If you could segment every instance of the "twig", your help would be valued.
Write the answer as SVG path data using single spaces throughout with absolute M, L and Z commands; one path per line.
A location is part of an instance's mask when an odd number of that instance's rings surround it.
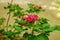
M 10 18 L 11 15 L 9 11 L 9 15 L 7 20 L 7 24 L 5 25 L 8 25 Z M 11 0 L 10 7 L 12 5 L 13 1 L 14 0 Z
M 8 17 L 6 27 L 8 25 L 10 18 L 11 15 L 10 12 Z

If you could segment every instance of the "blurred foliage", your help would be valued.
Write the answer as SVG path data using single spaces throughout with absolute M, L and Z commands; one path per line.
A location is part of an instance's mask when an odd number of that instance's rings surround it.
M 0 25 L 2 25 L 6 19 L 2 17 L 0 19 Z
M 24 9 L 19 6 L 20 5 L 14 4 L 9 4 L 5 7 L 4 8 L 9 10 L 8 13 L 9 15 L 9 13 L 13 13 L 14 18 L 16 16 L 20 16 L 24 13 L 23 12 L 22 10 Z
M 23 15 L 25 15 L 26 12 L 28 12 L 28 14 L 26 14 L 26 15 L 29 15 L 30 13 L 33 14 L 33 13 L 37 13 L 37 14 L 41 12 L 44 12 L 45 10 L 42 7 L 34 4 L 28 4 L 29 9 L 25 10 L 19 6 L 18 4 L 9 4 L 3 8 L 10 10 L 8 11 L 8 14 L 12 13 L 13 15 L 12 17 L 16 17 L 15 21 L 13 25 L 6 25 L 6 26 L 3 26 L 3 28 L 0 30 L 0 32 L 2 35 L 7 37 L 7 40 L 11 40 L 14 39 L 15 36 L 18 34 L 18 37 L 20 33 L 24 32 L 25 31 L 30 29 L 32 29 L 32 33 L 31 34 L 28 34 L 26 31 L 23 35 L 23 37 L 22 37 L 24 40 L 49 40 L 48 36 L 50 35 L 50 32 L 53 32 L 53 31 L 58 30 L 60 31 L 60 26 L 54 26 L 54 27 L 51 27 L 51 25 L 49 24 L 49 22 L 48 22 L 49 20 L 45 18 L 38 18 L 38 20 L 35 21 L 35 20 L 33 20 L 34 22 L 27 22 L 26 19 L 23 20 L 21 17 L 23 17 Z M 2 25 L 5 19 L 5 18 L 0 18 L 0 25 Z M 39 33 L 38 35 L 35 35 L 34 32 L 38 32 Z M 23 27 L 26 27 L 26 29 L 23 28 Z M 24 13 L 24 11 L 27 11 Z M 29 19 L 30 20 L 31 18 L 29 17 L 30 19 Z M 34 17 L 36 17 L 34 16 Z M 24 11 L 23 11 L 24 10 Z
M 28 4 L 29 10 L 25 10 L 29 13 L 36 13 L 34 12 L 38 13 L 46 11 L 45 10 L 41 8 L 43 7 L 33 4 Z

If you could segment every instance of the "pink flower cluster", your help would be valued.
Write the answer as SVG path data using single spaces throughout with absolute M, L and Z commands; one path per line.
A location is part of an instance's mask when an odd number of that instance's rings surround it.
M 27 16 L 26 21 L 29 22 L 34 22 L 39 19 L 38 18 L 38 17 L 35 13 L 34 15 L 30 14 L 28 15 Z

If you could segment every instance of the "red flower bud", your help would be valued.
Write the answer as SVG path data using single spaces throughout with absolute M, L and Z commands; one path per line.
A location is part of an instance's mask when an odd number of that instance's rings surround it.
M 43 22 L 40 22 L 40 24 L 43 24 Z
M 40 8 L 36 8 L 36 11 L 40 10 L 38 9 Z
M 40 6 L 37 8 L 42 9 L 42 7 Z
M 34 6 L 34 4 L 31 5 Z
M 37 11 L 41 9 L 43 8 L 40 6 L 36 8 L 36 12 Z

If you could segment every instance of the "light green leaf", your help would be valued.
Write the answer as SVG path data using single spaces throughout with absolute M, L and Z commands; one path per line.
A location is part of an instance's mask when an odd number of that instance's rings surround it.
M 38 24 L 34 26 L 34 30 L 37 31 L 39 31 L 41 27 L 41 26 L 42 25 Z
M 54 30 L 59 30 L 60 32 L 60 26 L 54 26 Z
M 23 30 L 21 26 L 16 25 L 12 26 L 18 31 L 16 32 L 22 32 Z

